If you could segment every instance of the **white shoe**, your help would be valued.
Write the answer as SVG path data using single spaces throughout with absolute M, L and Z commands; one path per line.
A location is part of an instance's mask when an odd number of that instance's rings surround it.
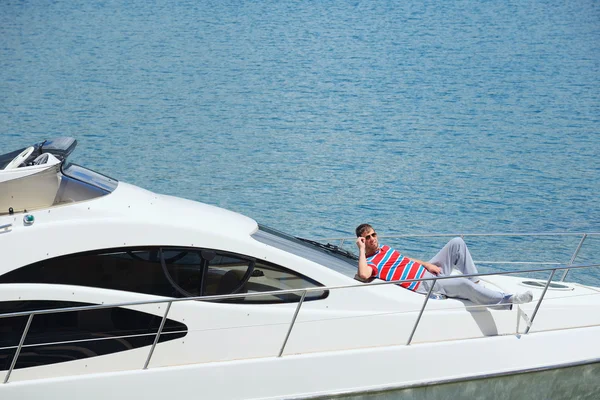
M 533 299 L 533 295 L 531 291 L 526 291 L 526 292 L 514 295 L 510 298 L 510 301 L 514 304 L 519 304 L 528 303 L 532 301 Z

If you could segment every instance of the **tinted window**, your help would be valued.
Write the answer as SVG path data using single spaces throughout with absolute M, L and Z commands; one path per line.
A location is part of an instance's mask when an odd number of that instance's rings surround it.
M 323 286 L 320 283 L 288 269 L 270 263 L 257 261 L 250 257 L 206 249 L 176 248 L 123 249 L 73 255 L 41 261 L 8 273 L 0 277 L 0 283 L 43 283 L 77 285 L 171 297 L 186 297 L 220 295 L 308 288 Z M 228 302 L 267 303 L 294 302 L 299 301 L 301 294 L 286 294 L 232 299 Z M 327 290 L 308 293 L 304 300 L 313 300 L 327 297 Z
M 117 180 L 78 165 L 71 163 L 64 167 L 62 171 L 64 175 L 106 191 L 111 192 L 115 190 L 118 184 Z
M 243 288 L 254 265 L 254 261 L 252 260 L 230 255 L 222 254 L 215 254 L 214 258 L 209 261 L 204 282 L 204 295 L 217 295 L 237 293 L 242 292 Z
M 160 262 L 158 249 L 148 249 L 146 250 L 124 250 L 109 252 L 80 254 L 62 257 L 41 261 L 8 273 L 0 277 L 0 283 L 46 283 L 75 285 L 127 291 L 172 297 L 180 297 L 166 278 Z
M 182 249 L 166 249 L 162 251 L 164 263 L 163 271 L 171 283 L 171 285 L 174 289 L 172 297 L 192 297 L 201 295 L 201 280 L 202 276 L 203 260 L 199 251 Z
M 250 293 L 295 289 L 311 288 L 322 286 L 321 284 L 309 278 L 287 269 L 282 268 L 273 264 L 261 262 L 257 262 L 253 271 L 248 280 L 242 288 L 241 292 Z M 263 296 L 249 297 L 242 299 L 231 299 L 233 300 L 248 303 L 274 303 L 297 302 L 301 299 L 302 292 L 277 295 L 267 295 Z M 321 299 L 327 297 L 329 291 L 312 291 L 306 293 L 305 301 Z
M 162 317 L 138 311 L 118 307 L 83 311 L 76 311 L 52 314 L 42 314 L 34 316 L 15 368 L 23 368 L 58 363 L 113 353 L 151 345 L 161 323 Z M 28 319 L 28 316 L 0 318 L 0 370 L 8 370 L 10 366 Z M 84 306 L 92 304 L 61 301 L 9 301 L 0 303 L 0 314 L 47 309 Z M 163 342 L 183 337 L 187 334 L 187 326 L 174 320 L 167 319 L 158 342 Z

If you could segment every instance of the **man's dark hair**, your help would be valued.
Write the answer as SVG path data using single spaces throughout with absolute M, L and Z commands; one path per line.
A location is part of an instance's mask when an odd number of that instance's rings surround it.
M 370 224 L 364 223 L 358 226 L 355 231 L 357 237 L 360 237 L 364 231 L 365 231 L 370 228 L 370 229 L 374 229 L 373 228 Z

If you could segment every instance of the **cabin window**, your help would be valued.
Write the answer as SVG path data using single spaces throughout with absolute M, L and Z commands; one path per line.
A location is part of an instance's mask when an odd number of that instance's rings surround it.
M 8 273 L 0 277 L 0 283 L 40 283 L 74 285 L 126 291 L 171 297 L 177 297 L 174 289 L 165 276 L 160 262 L 158 249 L 125 249 L 120 250 L 78 254 L 66 256 L 45 260 L 29 265 Z
M 320 283 L 293 271 L 274 264 L 241 255 L 208 249 L 161 247 L 107 250 L 59 257 L 38 262 L 10 272 L 0 277 L 0 283 L 41 283 L 75 285 L 141 293 L 175 298 L 263 292 L 320 287 Z M 253 296 L 242 296 L 221 301 L 233 303 L 283 303 L 300 301 L 301 296 L 300 292 L 277 295 Z M 306 293 L 305 301 L 321 299 L 327 297 L 329 291 L 315 291 Z
M 242 292 L 246 289 L 243 289 L 248 277 L 254 268 L 254 260 L 242 258 L 236 256 L 225 254 L 218 254 L 214 253 L 214 257 L 208 262 L 204 284 L 203 294 L 208 296 L 215 295 L 233 294 Z
M 281 290 L 312 288 L 322 286 L 317 282 L 293 271 L 270 263 L 257 261 L 251 274 L 238 293 L 248 293 L 271 292 Z M 303 294 L 300 292 L 283 294 L 273 294 L 262 296 L 255 296 L 239 298 L 228 300 L 231 302 L 260 304 L 298 302 Z M 308 301 L 322 299 L 327 297 L 329 292 L 325 290 L 307 292 L 304 301 Z
M 58 363 L 114 353 L 152 345 L 163 317 L 139 311 L 114 307 L 98 309 L 34 315 L 33 319 L 15 367 L 17 369 Z M 0 371 L 9 369 L 28 319 L 28 316 L 0 318 Z M 59 308 L 89 306 L 93 304 L 63 301 L 0 301 L 0 314 Z M 187 335 L 187 326 L 179 322 L 167 319 L 158 342 L 163 342 L 183 337 Z

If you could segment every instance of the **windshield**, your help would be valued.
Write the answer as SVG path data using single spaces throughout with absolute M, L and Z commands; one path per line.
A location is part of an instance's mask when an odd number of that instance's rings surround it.
M 53 138 L 26 148 L 0 155 L 0 215 L 39 209 L 58 205 L 94 199 L 113 192 L 118 185 L 118 181 L 106 176 L 75 164 L 64 165 L 65 160 L 72 152 L 76 146 L 77 142 L 74 138 L 66 137 Z
M 334 270 L 352 278 L 354 277 L 357 271 L 357 267 L 358 257 L 351 252 L 330 244 L 324 244 L 316 241 L 295 237 L 266 226 L 259 224 L 259 230 L 251 236 L 261 242 L 304 258 Z
M 60 163 L 30 174 L 0 182 L 0 215 L 39 209 L 97 198 L 109 194 L 117 188 L 118 181 L 82 167 L 72 164 L 60 170 Z M 22 170 L 39 168 L 37 166 L 30 166 L 11 170 L 18 172 Z
M 60 185 L 56 194 L 53 205 L 89 200 L 112 193 L 118 185 L 118 181 L 98 173 L 75 164 L 70 164 L 62 169 L 62 176 L 60 181 Z
M 72 178 L 96 187 L 110 193 L 115 190 L 118 184 L 117 180 L 83 167 L 76 164 L 69 164 L 61 170 L 65 176 Z

